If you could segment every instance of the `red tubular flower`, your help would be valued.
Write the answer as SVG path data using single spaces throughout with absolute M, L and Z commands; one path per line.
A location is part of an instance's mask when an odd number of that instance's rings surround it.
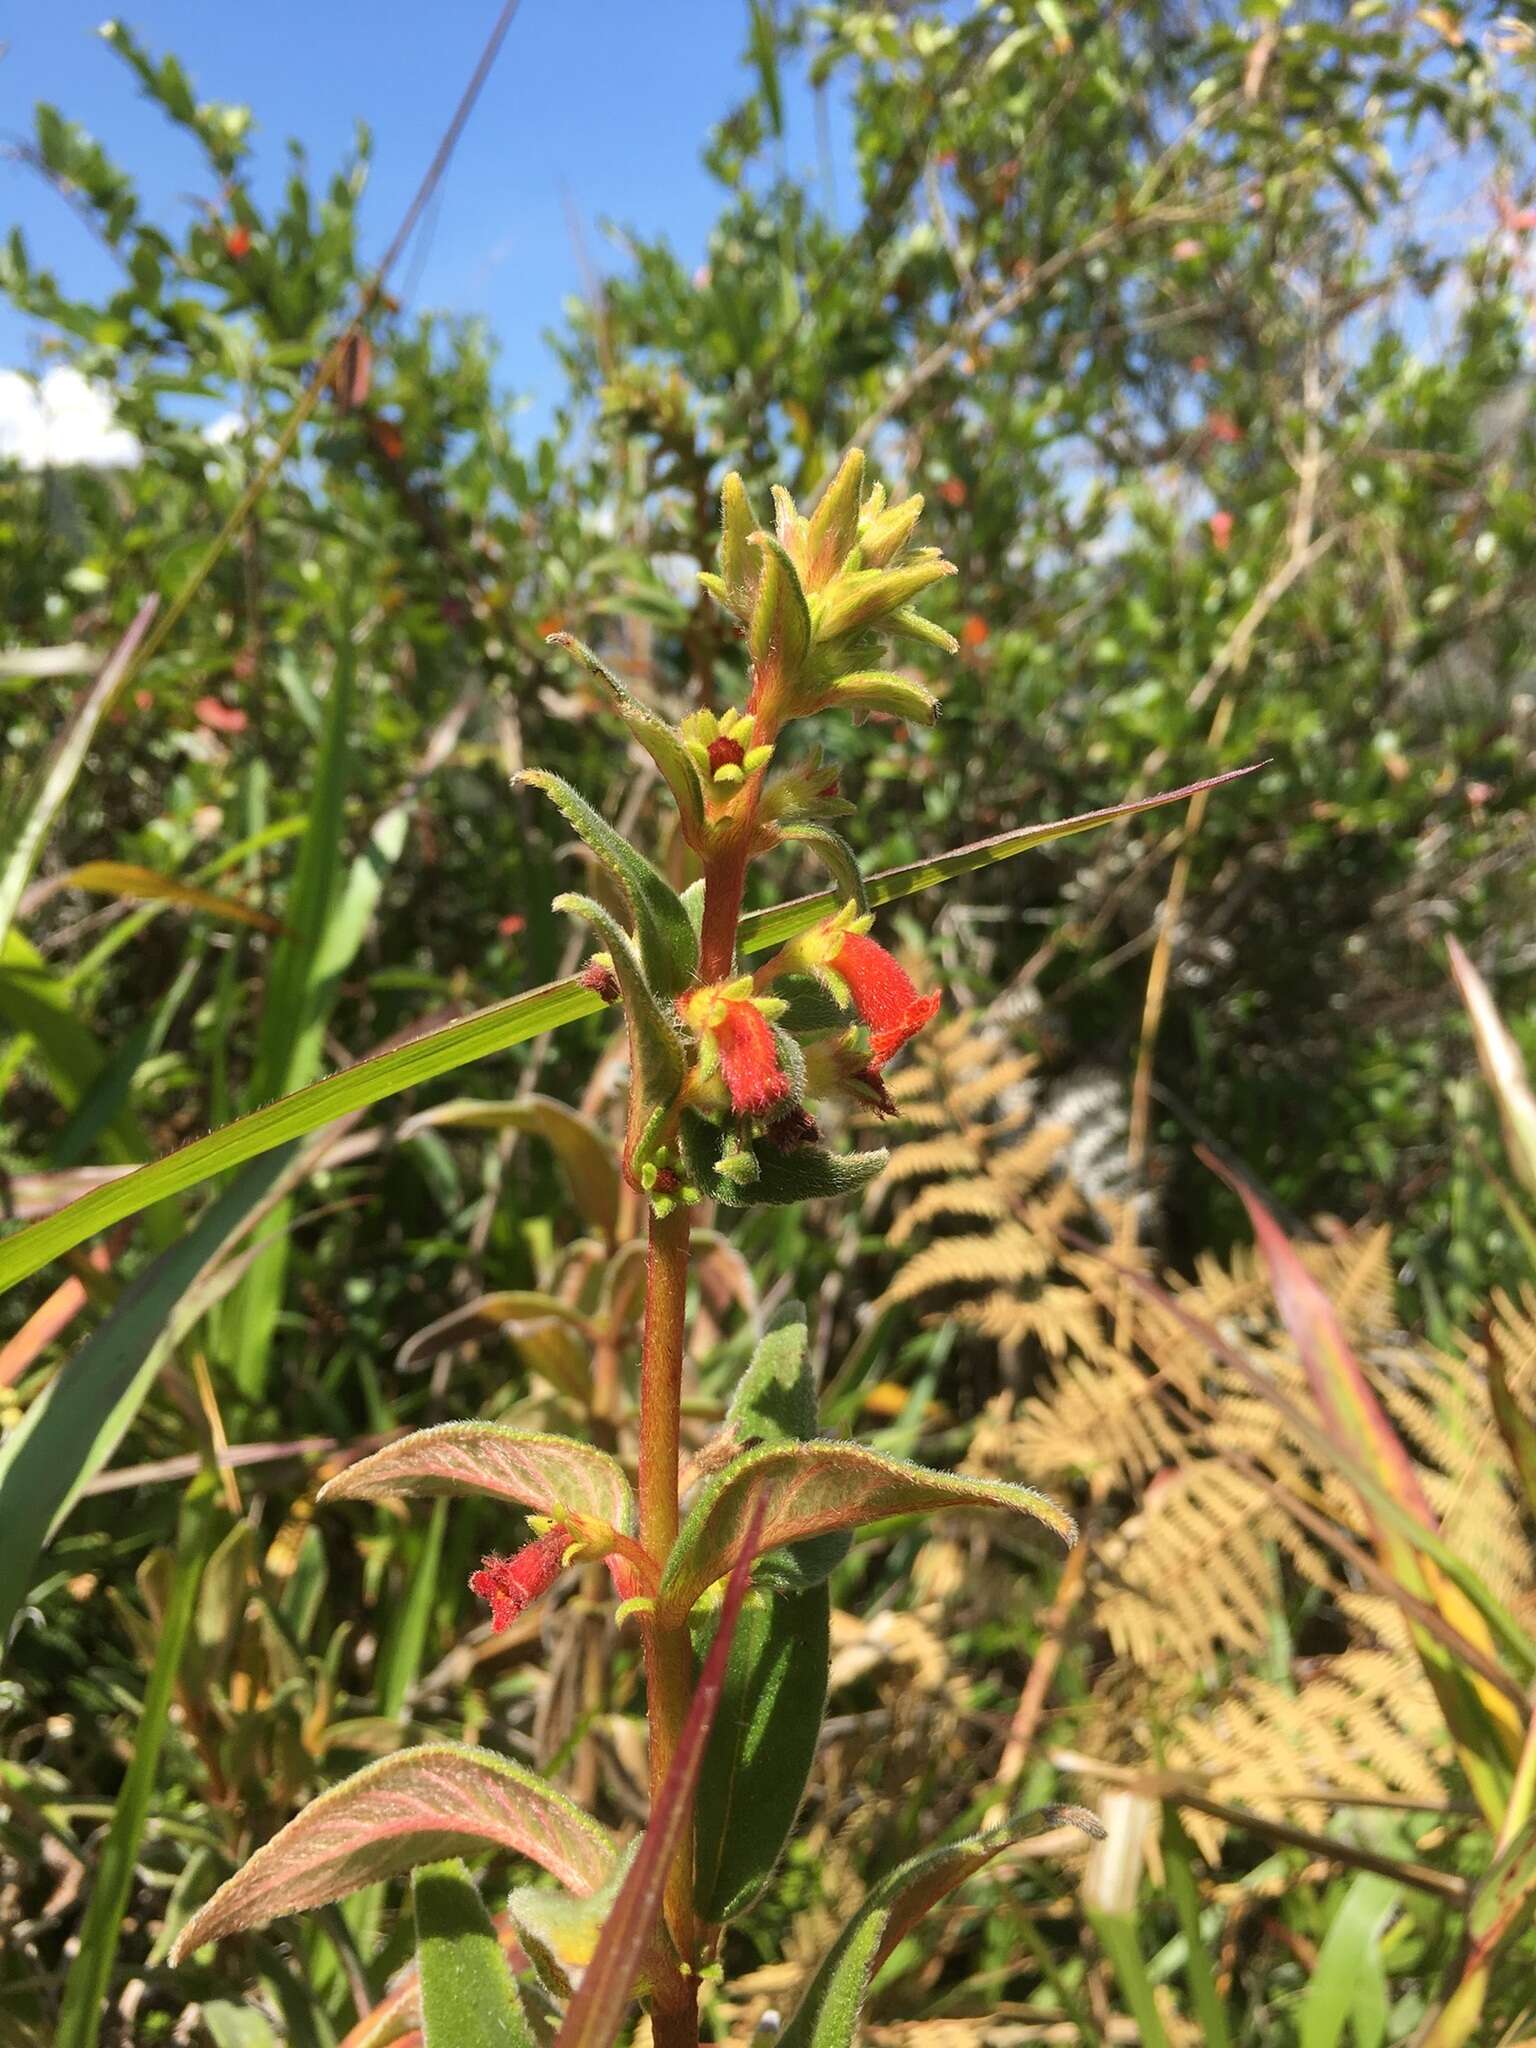
M 734 981 L 710 985 L 679 998 L 678 1010 L 687 1026 L 699 1035 L 703 1046 L 699 1072 L 706 1079 L 718 1068 L 735 1114 L 763 1117 L 790 1093 L 790 1080 L 781 1067 L 770 1018 L 781 1013 L 784 1006 L 777 999 L 753 996 L 751 976 L 743 976 Z
M 789 1093 L 789 1080 L 780 1067 L 777 1049 L 768 1021 L 750 999 L 727 1003 L 725 1016 L 715 1030 L 722 1069 L 733 1106 L 738 1114 L 763 1115 Z
M 549 1590 L 561 1572 L 564 1555 L 574 1539 L 571 1531 L 562 1525 L 523 1547 L 512 1557 L 485 1556 L 481 1569 L 470 1576 L 469 1590 L 490 1604 L 493 1632 L 502 1632 L 531 1604 Z
M 940 992 L 920 995 L 908 974 L 891 954 L 864 933 L 845 929 L 836 950 L 829 953 L 824 963 L 846 983 L 856 1010 L 871 1032 L 871 1067 L 875 1075 L 911 1037 L 931 1021 L 941 1005 Z

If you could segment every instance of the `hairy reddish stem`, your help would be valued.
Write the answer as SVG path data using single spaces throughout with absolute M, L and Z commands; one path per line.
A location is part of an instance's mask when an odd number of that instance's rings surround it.
M 700 940 L 700 980 L 706 984 L 726 980 L 733 974 L 736 940 L 746 877 L 749 841 L 744 833 L 735 844 L 723 848 L 706 870 L 704 907 Z
M 642 1352 L 638 1487 L 640 1541 L 660 1574 L 674 1544 L 678 1527 L 681 1388 L 690 1228 L 690 1212 L 682 1206 L 665 1218 L 651 1217 Z M 693 1685 L 693 1657 L 687 1623 L 664 1627 L 653 1619 L 645 1625 L 650 1792 L 655 1811 L 688 1709 Z M 657 2048 L 693 2048 L 697 2040 L 696 1979 L 675 1968 L 661 1970 L 653 1992 L 653 2030 Z M 692 1830 L 687 1828 L 666 1883 L 665 1916 L 677 1956 L 692 1964 L 694 1941 L 692 1905 Z
M 649 1231 L 642 1364 L 638 1486 L 640 1542 L 661 1574 L 675 1541 L 679 1523 L 680 1422 L 690 1218 L 685 1206 L 663 1219 L 652 1216 Z M 676 1955 L 658 1964 L 651 2008 L 654 2048 L 697 2048 L 697 1935 L 693 1907 L 693 1832 L 690 1820 L 667 1878 L 663 1913 Z M 750 777 L 733 806 L 735 830 L 706 860 L 699 977 L 704 984 L 728 980 L 734 972 L 737 934 L 764 776 L 761 768 Z M 650 1798 L 655 1813 L 689 1708 L 694 1684 L 694 1661 L 688 1623 L 664 1626 L 652 1618 L 645 1626 Z M 772 722 L 759 718 L 753 744 L 772 743 Z
M 713 850 L 705 863 L 704 905 L 700 938 L 700 981 L 706 984 L 728 979 L 734 971 L 737 934 L 766 768 L 758 768 L 739 791 L 732 807 L 734 825 L 730 839 Z M 773 745 L 778 727 L 760 716 L 752 733 L 752 745 Z

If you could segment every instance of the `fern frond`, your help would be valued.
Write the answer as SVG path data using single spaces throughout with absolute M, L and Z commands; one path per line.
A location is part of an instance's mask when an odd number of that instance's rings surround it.
M 1106 1583 L 1099 1596 L 1098 1615 L 1118 1653 L 1148 1668 L 1166 1662 L 1197 1672 L 1214 1669 L 1222 1652 L 1261 1652 L 1269 1643 L 1272 1615 L 1280 1603 L 1281 1557 L 1308 1552 L 1311 1545 L 1270 1494 L 1220 1461 L 1209 1457 L 1161 1474 L 1147 1490 L 1141 1509 L 1119 1528 L 1104 1557 Z
M 1050 1242 L 1011 1222 L 992 1233 L 939 1239 L 908 1262 L 881 1296 L 881 1304 L 909 1301 L 953 1285 L 990 1286 L 1005 1280 L 1034 1280 L 1050 1268 L 1052 1248 Z
M 1011 1091 L 1017 1090 L 1026 1085 L 1038 1066 L 1037 1056 L 1026 1052 L 998 1058 L 994 1063 L 986 1065 L 953 1088 L 948 1099 L 952 1114 L 958 1119 L 970 1119 Z
M 881 1173 L 877 1186 L 883 1190 L 905 1181 L 934 1174 L 974 1174 L 983 1167 L 983 1158 L 979 1150 L 968 1138 L 957 1132 L 949 1132 L 928 1140 L 895 1147 L 889 1163 Z
M 1002 1221 L 1010 1214 L 1011 1198 L 1008 1190 L 996 1180 L 982 1174 L 968 1179 L 940 1180 L 923 1189 L 903 1208 L 887 1233 L 887 1243 L 894 1248 L 905 1243 L 915 1230 L 937 1220 L 963 1219 L 969 1221 L 986 1218 Z

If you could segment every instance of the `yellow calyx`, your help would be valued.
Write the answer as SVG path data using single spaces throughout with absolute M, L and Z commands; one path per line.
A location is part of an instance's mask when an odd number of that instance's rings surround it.
M 718 714 L 704 709 L 689 715 L 680 726 L 683 743 L 707 788 L 720 795 L 728 794 L 771 761 L 773 747 L 751 745 L 755 721 L 750 713 L 731 710 Z
M 867 934 L 874 922 L 873 913 L 860 914 L 855 903 L 850 899 L 835 913 L 792 942 L 783 950 L 794 969 L 827 975 L 837 957 L 847 936 Z
M 686 993 L 677 999 L 676 1008 L 688 1028 L 700 1036 L 718 1030 L 727 1022 L 732 1004 L 748 1002 L 770 1022 L 784 1013 L 788 1006 L 782 999 L 754 994 L 754 976 L 749 972 L 729 981 L 706 985 Z

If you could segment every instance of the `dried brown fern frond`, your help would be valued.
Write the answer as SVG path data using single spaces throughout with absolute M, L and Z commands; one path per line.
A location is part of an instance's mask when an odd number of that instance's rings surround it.
M 891 1162 L 871 1193 L 872 1204 L 890 1213 L 885 1235 L 891 1248 L 918 1242 L 922 1248 L 894 1275 L 881 1304 L 905 1304 L 973 1329 L 996 1346 L 1008 1371 L 1025 1355 L 1056 1361 L 1106 1355 L 1101 1312 L 1093 1297 L 1067 1275 L 1067 1227 L 1087 1225 L 1096 1209 L 1108 1219 L 1114 1205 L 1089 1198 L 1070 1168 L 1084 1132 L 1048 1098 L 1038 1078 L 1036 1059 L 1001 1022 L 984 1014 L 957 1017 L 919 1047 L 891 1088 L 903 1123 L 891 1144 Z
M 1392 1650 L 1358 1648 L 1320 1662 L 1300 1687 L 1258 1678 L 1241 1680 L 1206 1711 L 1185 1711 L 1170 1732 L 1165 1752 L 1170 1766 L 1199 1771 L 1220 1801 L 1313 1827 L 1324 1825 L 1337 1798 L 1401 1795 L 1434 1807 L 1445 1800 L 1445 1773 L 1451 1762 L 1441 1715 L 1417 1661 Z
M 1216 1458 L 1203 1458 L 1162 1474 L 1149 1488 L 1139 1509 L 1101 1544 L 1096 1616 L 1116 1653 L 1149 1670 L 1168 1664 L 1192 1674 L 1217 1672 L 1224 1654 L 1261 1654 L 1270 1642 L 1274 1615 L 1282 1605 L 1280 1566 L 1286 1556 L 1313 1582 L 1329 1577 L 1324 1561 L 1270 1492 Z
M 1084 1223 L 1114 1215 L 1113 1201 L 1090 1200 L 1074 1173 L 1073 1134 L 1020 1049 L 986 1017 L 952 1023 L 905 1075 L 901 1108 L 910 1119 L 880 1196 L 894 1211 L 889 1238 L 919 1247 L 883 1298 L 945 1319 L 1045 1369 L 1031 1390 L 990 1400 L 975 1428 L 967 1464 L 998 1475 L 1085 1482 L 1094 1507 L 1082 1615 L 1098 1668 L 1088 1700 L 1070 1716 L 1093 1753 L 1128 1765 L 1193 1771 L 1222 1804 L 1323 1829 L 1340 1801 L 1401 1799 L 1439 1806 L 1454 1767 L 1441 1716 L 1397 1607 L 1362 1586 L 1353 1560 L 1374 1546 L 1358 1496 L 1288 1416 L 1316 1411 L 1302 1362 L 1276 1311 L 1267 1271 L 1251 1246 L 1199 1265 L 1165 1294 L 1129 1282 L 1123 1267 L 1141 1257 L 1130 1232 L 1109 1230 L 1113 1254 L 1083 1249 Z M 1411 1343 L 1396 1326 L 1389 1233 L 1325 1224 L 1301 1255 L 1333 1302 L 1346 1338 L 1409 1446 L 1446 1536 L 1514 1609 L 1536 1606 L 1536 1582 L 1520 1496 L 1490 1407 L 1484 1352 L 1474 1344 L 1441 1354 Z M 919 1595 L 974 1618 L 986 1576 L 952 1544 L 937 1544 L 920 1572 Z M 1491 1334 L 1522 1392 L 1536 1382 L 1536 1301 L 1500 1302 Z M 1274 1671 L 1275 1617 L 1286 1613 L 1300 1583 L 1321 1591 L 1312 1639 L 1341 1646 Z M 1217 1854 L 1223 1823 L 1192 1815 L 1196 1838 Z M 1329 1544 L 1329 1525 L 1351 1540 L 1341 1551 Z
M 1114 1352 L 1107 1358 L 1065 1360 L 1041 1395 L 1029 1397 L 1015 1409 L 1007 1397 L 991 1406 L 973 1438 L 971 1461 L 980 1470 L 999 1473 L 1031 1471 L 1046 1479 L 1076 1473 L 1105 1484 L 1141 1485 L 1178 1454 L 1186 1436 L 1158 1396 L 1158 1384 L 1139 1362 Z M 1197 1390 L 1185 1383 L 1180 1390 L 1190 1395 Z

